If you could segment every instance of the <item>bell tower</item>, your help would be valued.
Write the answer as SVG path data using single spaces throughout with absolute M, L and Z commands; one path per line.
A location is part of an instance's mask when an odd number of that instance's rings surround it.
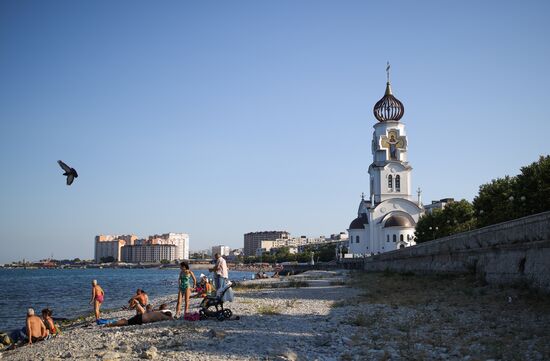
M 379 121 L 374 126 L 372 145 L 373 163 L 369 166 L 370 184 L 370 195 L 374 202 L 371 206 L 391 198 L 404 198 L 412 201 L 411 186 L 411 174 L 412 168 L 409 164 L 407 155 L 408 141 L 405 129 L 405 124 L 400 121 L 404 113 L 404 105 L 393 95 L 390 80 L 390 66 L 388 62 L 387 69 L 387 82 L 384 96 L 375 104 L 373 111 L 375 118 Z

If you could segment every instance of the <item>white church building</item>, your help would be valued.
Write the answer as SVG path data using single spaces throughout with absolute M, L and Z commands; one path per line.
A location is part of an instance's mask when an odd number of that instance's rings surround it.
M 398 99 L 393 96 L 388 73 L 388 78 L 385 94 L 375 105 L 373 110 L 375 118 L 379 121 L 374 125 L 372 144 L 373 161 L 368 170 L 370 177 L 370 199 L 366 200 L 363 195 L 358 208 L 357 217 L 351 223 L 348 230 L 349 234 L 349 253 L 356 255 L 375 254 L 415 245 L 415 227 L 420 217 L 424 212 L 419 191 L 415 201 L 411 191 L 412 184 L 411 180 L 412 168 L 408 161 L 407 153 L 408 149 L 408 141 L 405 126 L 400 120 L 404 113 L 404 106 Z

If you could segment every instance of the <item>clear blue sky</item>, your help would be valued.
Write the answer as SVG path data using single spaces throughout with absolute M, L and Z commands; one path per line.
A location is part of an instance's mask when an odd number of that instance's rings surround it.
M 44 1 L 4 0 L 0 6 L 0 263 L 21 259 L 93 257 L 93 237 L 100 233 L 145 235 L 170 231 L 190 233 L 191 249 L 202 249 L 218 243 L 242 248 L 243 233 L 262 230 L 288 230 L 294 235 L 318 236 L 344 231 L 355 216 L 361 192 L 369 193 L 367 170 L 371 162 L 372 106 L 384 94 L 386 60 L 391 61 L 393 93 L 404 103 L 414 187 L 422 187 L 425 202 L 445 197 L 473 199 L 480 184 L 507 175 L 549 153 L 549 126 L 550 1 L 195 1 Z M 61 159 L 75 167 L 81 176 L 67 188 L 56 160 Z

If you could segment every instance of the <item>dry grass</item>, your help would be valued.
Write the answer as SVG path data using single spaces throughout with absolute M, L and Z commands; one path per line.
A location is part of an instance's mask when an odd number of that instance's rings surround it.
M 266 315 L 278 315 L 282 312 L 281 311 L 279 306 L 271 305 L 260 305 L 259 307 L 258 305 L 257 311 L 259 314 Z
M 380 340 L 365 334 L 365 341 L 375 345 L 391 342 L 392 338 L 384 335 L 398 335 L 398 348 L 400 356 L 405 359 L 430 358 L 429 354 L 424 355 L 425 349 L 417 350 L 416 345 L 422 344 L 433 349 L 439 348 L 465 355 L 470 355 L 475 359 L 479 358 L 510 359 L 532 358 L 536 351 L 539 355 L 550 356 L 550 334 L 548 326 L 550 322 L 550 296 L 534 292 L 524 287 L 507 288 L 491 287 L 467 275 L 425 275 L 401 274 L 389 272 L 377 273 L 353 273 L 353 285 L 361 290 L 355 298 L 335 302 L 332 307 L 339 307 L 358 304 L 356 314 L 346 323 L 360 327 L 366 327 L 367 332 L 372 331 L 375 336 L 380 335 Z

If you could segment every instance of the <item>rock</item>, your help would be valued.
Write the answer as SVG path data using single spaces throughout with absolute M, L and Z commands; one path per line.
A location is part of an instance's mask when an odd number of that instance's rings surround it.
M 226 337 L 226 332 L 213 329 L 212 329 L 208 331 L 207 334 L 210 338 L 214 338 L 223 339 Z
M 102 360 L 106 360 L 104 361 L 111 360 L 116 360 L 120 358 L 122 356 L 118 354 L 118 353 L 110 351 L 108 351 L 101 356 Z
M 10 345 L 12 342 L 10 338 L 7 334 L 3 334 L 2 339 L 2 344 L 6 345 Z
M 155 359 L 158 357 L 157 348 L 154 346 L 152 346 L 143 352 L 142 353 L 140 357 L 143 359 Z
M 298 356 L 296 352 L 295 352 L 289 348 L 284 348 L 281 350 L 275 350 L 270 348 L 268 349 L 268 353 L 274 360 L 281 361 L 294 361 L 298 360 Z
M 72 358 L 73 356 L 73 354 L 69 351 L 66 352 L 61 355 L 61 358 L 65 359 L 68 358 Z

